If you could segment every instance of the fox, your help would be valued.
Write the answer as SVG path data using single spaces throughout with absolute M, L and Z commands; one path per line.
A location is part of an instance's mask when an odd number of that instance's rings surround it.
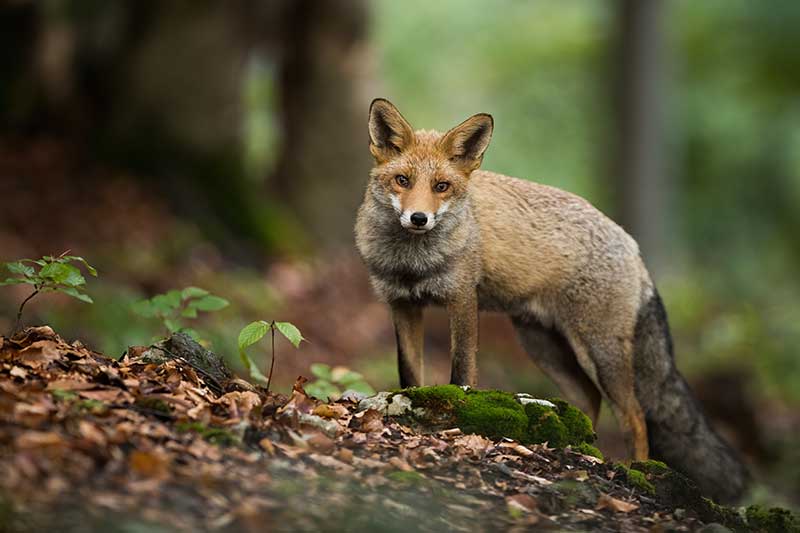
M 479 112 L 448 131 L 415 130 L 391 102 L 380 97 L 371 103 L 368 116 L 369 150 L 374 160 L 355 225 L 355 241 L 376 295 L 390 306 L 396 338 L 400 387 L 420 386 L 423 381 L 423 312 L 428 305 L 445 307 L 450 325 L 451 384 L 476 387 L 479 311 L 499 311 L 509 316 L 525 351 L 565 396 L 596 424 L 602 400 L 610 407 L 624 437 L 630 457 L 637 461 L 656 457 L 694 480 L 705 494 L 721 502 L 737 501 L 747 486 L 750 476 L 739 457 L 711 426 L 675 364 L 672 339 L 664 305 L 641 256 L 637 243 L 627 232 L 583 198 L 558 188 L 479 169 L 495 128 L 492 115 Z

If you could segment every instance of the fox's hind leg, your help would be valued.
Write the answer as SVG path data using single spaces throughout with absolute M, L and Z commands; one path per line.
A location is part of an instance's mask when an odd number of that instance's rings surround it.
M 647 430 L 644 414 L 635 392 L 633 343 L 631 338 L 616 334 L 612 326 L 607 329 L 598 329 L 591 332 L 584 331 L 584 337 L 568 332 L 569 340 L 576 354 L 578 362 L 607 400 L 622 430 L 633 460 L 647 460 L 649 453 Z
M 566 339 L 554 329 L 545 327 L 535 320 L 523 317 L 513 317 L 512 322 L 516 329 L 523 347 L 542 371 L 553 381 L 568 400 L 589 416 L 593 424 L 596 425 L 601 402 L 601 394 L 597 388 L 578 363 L 576 356 Z

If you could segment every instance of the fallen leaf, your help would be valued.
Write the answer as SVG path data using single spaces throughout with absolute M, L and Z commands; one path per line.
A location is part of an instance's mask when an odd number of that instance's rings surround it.
M 134 450 L 129 457 L 128 463 L 131 470 L 142 477 L 157 479 L 164 479 L 168 476 L 169 464 L 169 459 L 162 453 L 147 451 Z
M 312 412 L 312 414 L 323 417 L 338 419 L 348 415 L 350 411 L 345 406 L 337 404 L 319 404 Z
M 533 512 L 538 506 L 538 501 L 533 497 L 528 494 L 522 493 L 506 497 L 506 502 L 509 507 L 514 508 L 527 513 Z
M 573 471 L 569 471 L 563 476 L 568 479 L 573 479 L 581 482 L 585 481 L 589 479 L 588 472 L 585 470 L 575 470 Z
M 27 371 L 23 368 L 18 366 L 14 366 L 10 371 L 10 375 L 16 377 L 23 379 L 27 378 Z M 0 336 L 0 347 L 2 347 L 2 339 Z
M 49 382 L 47 386 L 47 390 L 62 390 L 66 391 L 87 390 L 96 387 L 96 384 L 84 380 L 68 379 L 60 379 Z
M 618 499 L 606 494 L 601 494 L 597 501 L 595 508 L 595 510 L 610 509 L 616 512 L 629 513 L 639 508 L 640 507 L 636 504 L 628 502 Z
M 351 419 L 350 426 L 352 428 L 362 432 L 369 433 L 381 431 L 384 429 L 383 416 L 380 411 L 373 409 L 368 409 L 357 414 Z

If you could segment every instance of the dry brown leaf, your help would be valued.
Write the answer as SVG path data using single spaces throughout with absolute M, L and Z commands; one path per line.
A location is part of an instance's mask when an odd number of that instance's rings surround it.
M 18 360 L 23 364 L 31 368 L 36 369 L 40 368 L 49 363 L 60 358 L 61 354 L 58 348 L 58 343 L 50 340 L 39 340 L 20 350 Z
M 588 472 L 585 470 L 572 470 L 568 471 L 564 474 L 564 478 L 571 479 L 578 481 L 583 482 L 589 479 Z
M 70 379 L 60 379 L 49 382 L 47 386 L 47 390 L 55 390 L 74 391 L 87 390 L 96 387 L 96 384 L 84 380 Z
M 80 434 L 86 439 L 94 444 L 102 447 L 108 445 L 108 439 L 104 431 L 97 425 L 86 420 L 80 420 L 78 426 Z
M 535 511 L 538 506 L 538 501 L 529 494 L 521 493 L 506 497 L 507 505 L 512 508 L 515 508 L 521 511 L 528 513 Z
M 354 471 L 353 466 L 331 456 L 312 453 L 308 457 L 319 464 L 326 467 L 335 469 L 335 470 L 347 473 Z
M 28 373 L 23 367 L 13 366 L 9 372 L 11 376 L 17 377 L 23 379 L 27 378 Z M 0 336 L 0 347 L 2 343 L 2 338 Z
M 416 471 L 408 462 L 401 458 L 397 456 L 393 456 L 388 461 L 390 465 L 399 470 L 406 472 Z
M 135 473 L 145 478 L 164 479 L 169 475 L 169 458 L 163 453 L 152 451 L 146 451 L 134 450 L 129 457 L 128 463 L 131 470 Z
M 77 393 L 83 398 L 94 400 L 109 402 L 114 402 L 124 393 L 119 389 L 97 389 L 95 390 L 81 390 Z
M 494 445 L 490 440 L 482 436 L 473 434 L 457 437 L 452 444 L 457 448 L 459 452 L 464 452 L 477 457 L 481 457 L 491 449 Z
M 624 501 L 613 497 L 607 494 L 601 494 L 597 501 L 595 508 L 595 510 L 608 509 L 618 512 L 627 513 L 632 512 L 640 507 L 636 504 Z
M 336 454 L 336 457 L 340 460 L 346 463 L 351 464 L 353 460 L 354 455 L 351 449 L 345 448 L 340 448 Z
M 37 431 L 25 431 L 16 438 L 15 446 L 19 449 L 24 449 L 51 446 L 57 446 L 65 444 L 63 436 L 56 432 L 50 431 L 43 432 Z
M 338 419 L 349 415 L 349 410 L 345 406 L 338 404 L 319 404 L 312 412 L 312 414 L 323 417 Z
M 383 417 L 382 413 L 375 409 L 368 409 L 355 415 L 351 420 L 350 427 L 359 431 L 367 433 L 378 432 L 384 430 Z

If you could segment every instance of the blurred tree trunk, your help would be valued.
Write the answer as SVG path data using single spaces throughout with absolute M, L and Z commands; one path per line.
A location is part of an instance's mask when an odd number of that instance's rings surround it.
M 668 254 L 667 224 L 671 182 L 664 176 L 664 54 L 663 13 L 664 5 L 661 0 L 619 0 L 617 4 L 618 36 L 616 55 L 617 72 L 615 93 L 617 138 L 614 174 L 618 193 L 615 214 L 621 225 L 637 239 L 644 257 L 652 271 L 660 271 Z
M 369 169 L 369 155 L 367 147 L 366 117 L 370 96 L 366 92 L 371 73 L 370 49 L 367 42 L 368 14 L 366 0 L 294 0 L 285 12 L 281 43 L 283 47 L 280 78 L 280 111 L 284 137 L 282 153 L 272 184 L 315 241 L 330 246 L 351 242 L 356 210 L 361 200 Z
M 178 213 L 196 220 L 214 240 L 238 257 L 255 258 L 270 248 L 294 248 L 276 241 L 305 240 L 308 245 L 349 242 L 355 213 L 368 171 L 365 125 L 368 96 L 363 93 L 369 70 L 367 38 L 368 13 L 365 0 L 186 1 L 122 0 L 111 2 L 84 2 L 80 0 L 56 0 L 42 3 L 24 2 L 0 9 L 0 98 L 0 130 L 10 134 L 61 134 L 94 158 L 102 158 L 133 170 L 135 176 L 152 179 L 148 185 L 167 195 Z M 244 87 L 249 59 L 260 50 L 277 66 L 278 114 L 282 131 L 279 161 L 266 185 L 247 178 L 243 163 Z M 280 230 L 290 218 L 298 232 L 288 235 Z

